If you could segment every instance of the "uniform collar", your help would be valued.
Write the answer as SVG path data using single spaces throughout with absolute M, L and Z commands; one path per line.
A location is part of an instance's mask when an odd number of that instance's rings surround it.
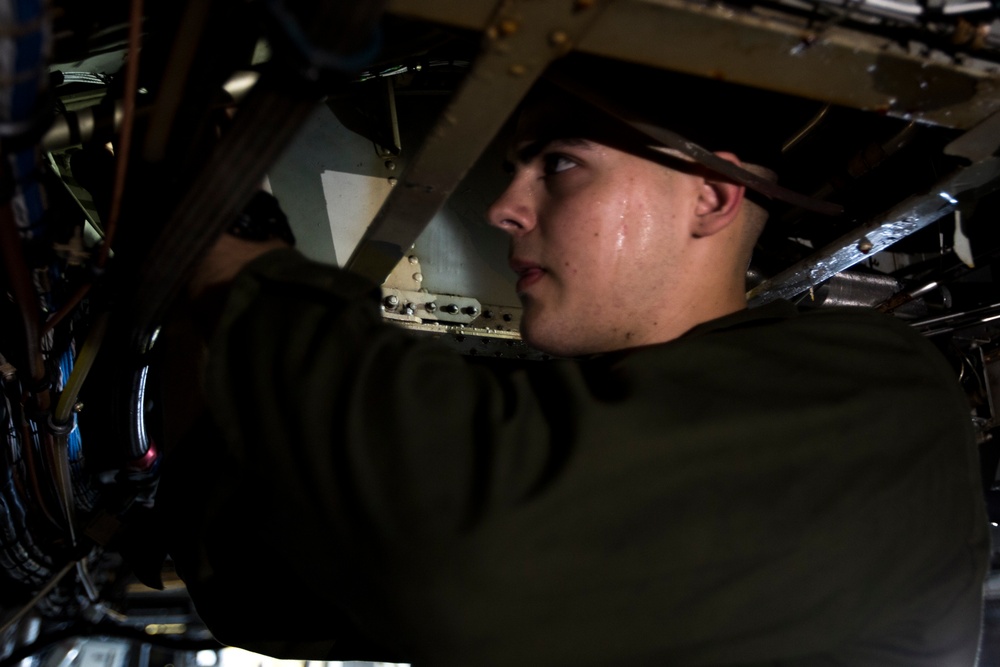
M 799 311 L 792 303 L 786 300 L 776 300 L 755 308 L 746 308 L 695 326 L 682 335 L 678 340 L 701 336 L 713 331 L 736 328 L 755 324 L 769 320 L 783 320 L 798 316 Z

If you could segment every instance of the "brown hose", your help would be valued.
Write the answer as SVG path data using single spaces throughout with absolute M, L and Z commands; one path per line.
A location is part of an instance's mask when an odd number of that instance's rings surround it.
M 0 207 L 0 251 L 15 301 L 21 313 L 26 345 L 26 358 L 29 366 L 32 383 L 36 388 L 44 382 L 46 374 L 40 343 L 41 339 L 39 324 L 40 316 L 36 296 L 30 280 L 30 274 L 21 251 L 22 245 L 10 202 Z M 48 408 L 48 390 L 38 392 L 39 408 L 43 410 Z
M 20 310 L 24 329 L 25 357 L 29 366 L 30 385 L 24 402 L 33 401 L 38 412 L 43 414 L 51 408 L 50 391 L 44 384 L 46 380 L 46 370 L 41 348 L 40 311 L 28 268 L 21 251 L 22 245 L 10 202 L 0 207 L 0 253 L 14 299 Z M 39 477 L 38 462 L 34 459 L 30 429 L 22 418 L 22 429 L 25 460 L 38 502 L 46 516 L 55 523 L 55 518 L 47 506 L 46 495 L 38 484 Z
M 138 88 L 139 58 L 143 11 L 143 0 L 132 0 L 130 7 L 129 27 L 125 84 L 124 91 L 122 123 L 119 142 L 116 154 L 116 170 L 108 218 L 104 229 L 105 237 L 99 251 L 97 266 L 102 267 L 106 264 L 112 244 L 120 215 L 131 148 L 132 131 L 135 117 L 135 104 Z
M 92 285 L 91 283 L 86 283 L 77 289 L 71 297 L 59 310 L 48 317 L 43 326 L 41 331 L 42 337 L 50 331 L 72 312 L 75 307 L 80 303 L 89 291 Z

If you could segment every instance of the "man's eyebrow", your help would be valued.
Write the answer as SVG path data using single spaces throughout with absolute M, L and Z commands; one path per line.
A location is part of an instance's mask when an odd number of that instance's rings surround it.
M 528 142 L 519 148 L 511 150 L 503 165 L 505 170 L 512 171 L 515 163 L 524 164 L 529 162 L 547 149 L 563 146 L 589 149 L 593 147 L 593 142 L 587 139 L 575 137 L 560 137 L 556 138 L 544 138 Z

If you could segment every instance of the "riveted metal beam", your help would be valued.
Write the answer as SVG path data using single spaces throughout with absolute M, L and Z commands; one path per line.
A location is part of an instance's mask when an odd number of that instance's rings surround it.
M 1000 109 L 1000 73 L 995 65 L 968 57 L 954 58 L 921 45 L 905 45 L 893 39 L 831 23 L 815 25 L 806 18 L 787 13 L 684 0 L 620 0 L 613 3 L 574 48 L 579 51 L 719 79 L 942 126 L 967 130 Z M 395 0 L 389 4 L 389 11 L 467 28 L 486 29 L 481 22 L 486 3 L 482 0 L 462 0 L 462 11 L 453 11 L 457 3 L 441 0 Z
M 499 3 L 484 26 L 482 50 L 452 99 L 423 144 L 405 169 L 345 266 L 379 283 L 383 282 L 494 138 L 515 108 L 549 63 L 573 49 L 580 39 L 597 20 L 604 9 L 605 0 L 556 2 L 532 0 Z M 458 8 L 463 3 L 451 3 L 450 8 L 465 16 Z
M 955 171 L 923 194 L 909 198 L 887 212 L 843 236 L 812 256 L 794 265 L 762 283 L 747 293 L 748 304 L 753 307 L 781 298 L 791 298 L 803 293 L 844 270 L 851 267 L 957 209 L 962 201 L 977 199 L 1000 187 L 1000 158 L 991 157 Z

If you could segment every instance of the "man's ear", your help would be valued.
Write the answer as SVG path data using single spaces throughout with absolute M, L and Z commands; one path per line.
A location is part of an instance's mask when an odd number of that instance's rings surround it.
M 728 227 L 741 211 L 745 193 L 745 187 L 735 183 L 714 172 L 706 170 L 702 172 L 703 181 L 700 186 L 698 201 L 696 205 L 696 218 L 692 232 L 695 237 L 705 237 L 710 236 Z M 716 155 L 742 167 L 741 162 L 733 153 L 717 152 Z

